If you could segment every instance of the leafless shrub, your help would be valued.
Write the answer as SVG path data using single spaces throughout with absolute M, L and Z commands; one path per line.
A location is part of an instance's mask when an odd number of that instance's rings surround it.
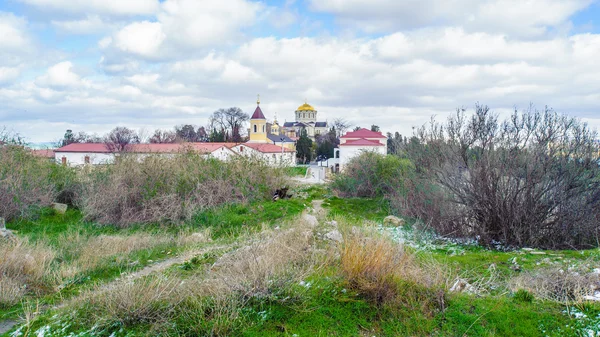
M 578 302 L 584 300 L 584 296 L 594 295 L 594 292 L 600 290 L 600 275 L 566 270 L 558 268 L 549 268 L 525 272 L 512 279 L 508 282 L 510 289 L 515 292 L 521 289 L 527 290 L 538 298 L 546 300 L 551 300 L 566 303 Z
M 423 127 L 417 132 L 418 140 L 413 139 L 406 148 L 418 171 L 435 190 L 432 207 L 421 215 L 443 234 L 478 236 L 486 243 L 498 241 L 506 245 L 556 248 L 596 246 L 599 227 L 600 195 L 599 163 L 600 155 L 596 134 L 585 124 L 574 118 L 559 114 L 548 108 L 541 112 L 532 108 L 522 113 L 515 111 L 510 118 L 502 122 L 485 106 L 477 105 L 475 114 L 469 117 L 461 109 L 443 125 L 433 120 L 428 127 Z M 423 198 L 417 195 L 418 202 L 423 203 Z
M 32 208 L 50 205 L 54 198 L 55 194 L 55 187 L 50 180 L 51 170 L 50 163 L 45 159 L 33 156 L 30 152 L 20 146 L 12 145 L 8 145 L 0 147 L 0 217 L 10 220 L 20 216 L 24 217 L 29 215 Z
M 113 165 L 93 171 L 83 186 L 83 190 L 79 197 L 78 204 L 88 219 L 93 219 L 103 224 L 114 224 L 126 226 L 136 223 L 147 223 L 164 221 L 174 223 L 191 218 L 196 212 L 230 202 L 245 202 L 255 199 L 267 198 L 272 191 L 283 183 L 283 175 L 259 162 L 250 162 L 246 159 L 240 158 L 225 162 L 213 159 L 207 159 L 196 153 L 180 153 L 171 157 L 159 156 L 149 156 L 140 161 L 137 157 L 124 155 Z

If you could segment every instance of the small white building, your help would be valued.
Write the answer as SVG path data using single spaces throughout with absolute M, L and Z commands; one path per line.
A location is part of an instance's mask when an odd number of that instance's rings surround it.
M 354 157 L 365 151 L 374 152 L 384 155 L 387 155 L 387 137 L 380 132 L 376 132 L 363 128 L 356 131 L 349 132 L 340 138 L 340 143 L 339 148 L 335 150 L 334 160 L 329 159 L 338 167 L 333 167 L 337 171 L 343 170 L 345 165 Z

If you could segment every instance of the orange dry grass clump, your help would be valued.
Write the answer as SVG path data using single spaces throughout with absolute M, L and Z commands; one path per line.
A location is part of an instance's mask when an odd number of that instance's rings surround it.
M 443 305 L 443 286 L 445 282 L 446 274 L 438 264 L 425 265 L 417 260 L 413 254 L 405 251 L 402 246 L 380 235 L 368 236 L 364 234 L 354 233 L 346 236 L 344 243 L 341 247 L 340 257 L 342 273 L 348 283 L 350 288 L 357 291 L 368 299 L 379 305 L 414 300 L 428 303 L 424 306 L 435 305 Z

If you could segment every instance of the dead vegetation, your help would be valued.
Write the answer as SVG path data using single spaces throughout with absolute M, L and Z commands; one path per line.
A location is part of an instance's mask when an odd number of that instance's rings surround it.
M 77 203 L 87 218 L 102 224 L 114 224 L 124 227 L 138 223 L 153 223 L 164 222 L 177 223 L 183 220 L 189 220 L 196 212 L 227 203 L 238 202 L 243 203 L 252 200 L 269 198 L 273 190 L 282 186 L 284 178 L 282 173 L 266 166 L 261 161 L 251 162 L 245 158 L 233 159 L 227 162 L 207 158 L 195 153 L 179 153 L 173 157 L 157 156 L 149 156 L 140 161 L 137 157 L 130 157 L 124 154 L 112 165 L 94 171 L 87 177 L 77 198 Z
M 356 229 L 346 235 L 340 249 L 340 263 L 342 273 L 351 288 L 357 291 L 370 301 L 378 305 L 402 305 L 417 306 L 429 315 L 444 307 L 445 289 L 449 274 L 437 264 L 420 261 L 411 253 L 404 250 L 403 246 L 393 242 L 388 238 L 372 231 L 363 231 Z
M 547 268 L 524 272 L 516 277 L 509 280 L 509 288 L 515 292 L 522 289 L 529 292 L 539 299 L 555 301 L 563 303 L 583 302 L 589 296 L 593 296 L 596 292 L 600 290 L 600 274 L 579 271 L 567 270 L 557 268 Z

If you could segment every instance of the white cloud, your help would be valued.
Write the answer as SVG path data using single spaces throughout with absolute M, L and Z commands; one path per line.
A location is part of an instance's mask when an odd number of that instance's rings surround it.
M 428 26 L 451 26 L 460 25 L 474 31 L 500 32 L 521 36 L 537 36 L 546 32 L 548 28 L 557 27 L 566 23 L 573 14 L 591 4 L 593 0 L 442 0 L 409 0 L 405 1 L 389 0 L 311 0 L 311 5 L 314 10 L 335 14 L 339 22 L 371 32 L 392 31 L 400 29 L 422 28 Z
M 58 12 L 87 14 L 92 13 L 114 15 L 149 15 L 154 14 L 158 10 L 159 4 L 159 0 L 21 0 L 21 2 L 37 7 L 42 10 L 50 10 Z
M 116 33 L 112 38 L 108 37 L 100 41 L 100 46 L 105 48 L 112 45 L 116 49 L 115 54 L 124 53 L 148 59 L 159 59 L 178 58 L 185 51 L 191 51 L 212 46 L 227 45 L 231 40 L 242 35 L 240 29 L 251 25 L 255 22 L 259 9 L 263 8 L 262 4 L 245 0 L 200 1 L 192 0 L 166 0 L 161 6 L 154 22 L 146 21 L 131 23 Z M 116 57 L 108 51 L 107 57 Z
M 60 89 L 70 87 L 80 86 L 84 84 L 78 75 L 72 71 L 73 65 L 70 61 L 65 61 L 54 65 L 49 68 L 45 74 L 41 76 L 36 79 L 36 83 L 42 86 L 47 86 L 56 89 Z
M 116 25 L 104 21 L 100 16 L 96 15 L 88 15 L 86 18 L 78 20 L 65 20 L 61 21 L 57 20 L 51 20 L 51 24 L 59 30 L 66 33 L 77 35 L 84 35 L 100 33 L 110 29 Z
M 116 34 L 114 39 L 114 43 L 116 47 L 125 52 L 144 57 L 152 58 L 158 56 L 157 53 L 166 36 L 162 28 L 162 24 L 157 22 L 142 21 L 144 22 L 135 22 L 125 27 Z

